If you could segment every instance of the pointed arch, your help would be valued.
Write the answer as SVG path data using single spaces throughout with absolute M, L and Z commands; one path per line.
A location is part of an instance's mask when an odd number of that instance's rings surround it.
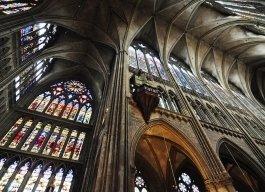
M 217 152 L 220 158 L 226 169 L 232 178 L 234 186 L 236 190 L 253 191 L 261 192 L 264 188 L 265 172 L 264 168 L 254 159 L 246 152 L 243 149 L 233 142 L 225 138 L 223 138 L 218 141 L 217 146 Z
M 183 133 L 174 128 L 174 126 L 167 122 L 160 120 L 155 120 L 146 125 L 144 125 L 140 127 L 134 136 L 131 145 L 130 150 L 131 148 L 131 161 L 134 166 L 135 162 L 135 159 L 137 147 L 140 140 L 144 135 L 160 139 L 161 139 L 161 141 L 165 140 L 162 137 L 164 136 L 167 143 L 175 146 L 191 160 L 197 168 L 201 174 L 204 179 L 207 179 L 208 175 L 207 170 L 207 166 L 205 163 L 204 159 L 200 154 L 199 150 L 192 143 Z M 163 146 L 165 145 L 162 142 Z

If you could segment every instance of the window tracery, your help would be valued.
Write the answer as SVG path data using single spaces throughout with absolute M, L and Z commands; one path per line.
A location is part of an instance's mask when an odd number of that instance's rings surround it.
M 24 119 L 21 116 L 16 122 L 10 129 L 6 135 L 1 139 L 0 144 L 1 147 L 13 148 L 14 149 L 24 151 L 35 154 L 40 154 L 59 158 L 72 160 L 77 161 L 80 157 L 80 153 L 87 133 L 76 130 L 72 130 L 57 125 L 45 124 L 43 122 Z
M 166 94 L 162 89 L 159 89 L 159 106 L 162 108 L 169 110 L 171 110 L 170 108 L 169 99 Z
M 41 192 L 46 191 L 50 183 L 54 186 L 54 191 L 59 191 L 70 192 L 73 181 L 74 173 L 73 169 L 69 168 L 57 168 L 49 163 L 45 164 L 36 162 L 32 162 L 28 160 L 24 161 L 21 161 L 17 158 L 11 158 L 1 157 L 0 161 L 3 165 L 0 170 L 4 174 L 0 178 L 0 191 L 16 191 L 21 190 L 25 192 L 33 192 L 31 191 Z M 22 183 L 26 183 L 26 185 L 22 185 Z
M 168 79 L 164 68 L 159 58 L 155 52 L 142 42 L 134 42 L 129 48 L 129 66 L 135 70 L 137 70 L 141 69 L 142 71 L 151 75 L 154 77 L 165 80 L 167 81 Z
M 65 81 L 57 83 L 53 85 L 45 92 L 36 97 L 34 101 L 29 105 L 28 109 L 36 111 L 45 113 L 49 115 L 55 116 L 85 124 L 89 124 L 90 119 L 92 114 L 92 97 L 89 91 L 83 83 L 79 81 L 75 80 L 71 80 L 69 81 Z
M 191 176 L 184 172 L 178 177 L 177 192 L 200 192 L 200 190 L 198 186 L 196 184 L 193 178 L 191 178 Z
M 177 96 L 173 93 L 171 91 L 169 94 L 171 106 L 172 110 L 176 112 L 181 112 L 178 102 Z
M 142 176 L 142 174 L 138 169 L 136 172 L 135 179 L 135 183 L 134 192 L 148 192 L 146 183 Z
M 15 95 L 16 101 L 20 99 L 21 96 L 25 94 L 28 90 L 30 90 L 32 86 L 42 78 L 45 74 L 51 65 L 53 61 L 53 58 L 48 58 L 50 59 L 44 59 L 36 62 L 23 71 L 22 73 L 15 78 Z
M 23 61 L 35 53 L 43 49 L 54 40 L 55 35 L 57 30 L 57 26 L 55 24 L 47 23 L 39 23 L 31 25 L 30 25 L 23 27 L 20 31 L 20 43 L 21 49 L 20 47 L 21 55 L 21 60 Z
M 11 0 L 0 0 L 0 10 L 2 13 L 3 14 L 12 14 L 20 12 L 29 10 L 39 4 L 42 1 L 34 0 L 26 0 L 28 1 L 22 0 L 17 1 Z

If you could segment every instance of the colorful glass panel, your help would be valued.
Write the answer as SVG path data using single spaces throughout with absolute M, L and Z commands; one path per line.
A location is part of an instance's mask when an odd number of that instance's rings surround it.
M 73 130 L 70 136 L 64 152 L 63 157 L 64 158 L 69 159 L 72 154 L 73 154 L 74 148 L 75 143 L 77 139 L 77 131 L 75 130 Z
M 23 188 L 23 192 L 32 192 L 34 187 L 36 184 L 39 177 L 40 173 L 42 169 L 42 165 L 40 164 L 38 164 L 34 170 L 32 172 L 31 177 L 30 175 L 28 182 L 27 180 L 27 185 L 26 183 L 24 190 Z
M 66 140 L 69 130 L 65 128 L 65 130 L 64 128 L 59 138 L 54 144 L 53 149 L 51 155 L 54 156 L 59 157 L 60 154 Z
M 191 88 L 186 79 L 183 75 L 180 70 L 177 66 L 173 65 L 173 68 L 175 72 L 176 75 L 177 73 L 177 76 L 180 80 L 182 85 L 184 85 L 184 87 L 191 90 Z
M 83 106 L 80 110 L 79 115 L 78 113 L 77 120 L 75 121 L 79 122 L 83 122 L 84 116 L 85 118 L 86 110 L 86 106 Z
M 168 80 L 166 73 L 163 66 L 162 65 L 161 61 L 156 57 L 154 57 L 155 62 L 158 69 L 160 75 L 162 79 L 167 80 Z
M 53 171 L 53 170 L 52 166 L 48 166 L 48 167 L 44 172 L 42 177 L 41 177 L 39 182 L 35 190 L 35 192 L 42 192 L 46 190 L 48 184 Z
M 29 10 L 34 7 L 38 4 L 39 4 L 39 1 L 37 0 L 21 1 L 5 0 L 1 0 L 0 3 L 0 13 L 5 14 L 12 14 L 20 12 Z
M 54 188 L 53 192 L 59 192 L 60 186 L 63 178 L 64 170 L 63 168 L 60 168 L 58 172 L 56 174 L 54 180 Z
M 65 99 L 61 100 L 54 112 L 53 115 L 54 116 L 59 116 L 64 108 L 65 106 L 65 100 L 63 100 Z
M 23 145 L 22 144 L 21 150 L 28 150 L 28 149 L 38 133 L 42 126 L 42 122 L 39 122 L 35 127 L 28 138 L 27 139 Z
M 51 99 L 51 96 L 50 95 L 46 95 L 45 97 L 39 105 L 36 110 L 36 111 L 41 112 L 43 112 L 46 107 L 49 103 Z
M 194 180 L 186 173 L 183 173 L 178 177 L 177 192 L 200 192 L 199 187 L 196 185 Z
M 13 140 L 9 146 L 11 148 L 16 148 L 17 146 L 24 137 L 26 133 L 29 129 L 32 124 L 32 120 L 28 120 L 30 121 L 27 121 L 20 131 L 18 132 Z
M 47 44 L 51 42 L 55 35 L 57 26 L 49 23 L 39 23 L 35 24 L 23 27 L 20 32 L 21 34 L 21 42 L 20 40 L 21 48 L 21 57 L 22 61 L 26 59 L 38 51 L 42 50 Z
M 39 135 L 32 148 L 31 151 L 32 152 L 38 153 L 39 152 L 41 147 L 42 147 L 44 142 L 48 136 L 51 128 L 51 124 L 47 124 L 44 128 L 44 129 Z
M 55 145 L 57 137 L 58 137 L 60 131 L 60 127 L 58 126 L 56 126 L 46 145 L 45 149 L 43 150 L 43 154 L 47 155 L 51 154 L 50 153 L 53 149 Z
M 39 95 L 36 99 L 35 97 L 35 99 L 28 108 L 28 109 L 35 110 L 41 102 L 43 100 L 44 96 L 44 94 Z
M 5 163 L 7 159 L 6 157 L 2 158 L 1 157 L 0 164 L 0 172 Z
M 92 109 L 93 108 L 89 107 L 86 112 L 83 123 L 88 124 L 89 124 L 90 119 L 92 114 Z
M 152 56 L 148 53 L 147 52 L 146 56 L 149 66 L 152 76 L 153 75 L 157 77 L 159 77 L 159 75 L 155 64 Z
M 67 174 L 63 183 L 63 185 L 61 191 L 62 192 L 69 192 L 71 188 L 72 183 L 74 175 L 73 174 L 73 170 L 69 170 Z
M 44 59 L 36 62 L 26 69 L 18 76 L 15 79 L 15 88 L 16 100 L 17 100 L 23 95 L 30 90 L 33 85 L 46 73 L 48 68 L 51 64 L 53 60 L 52 58 L 48 59 Z M 39 97 L 37 97 L 29 108 L 32 108 L 30 109 L 35 110 L 44 97 L 44 95 L 39 95 Z
M 75 120 L 76 115 L 79 109 L 79 104 L 76 103 L 73 108 L 68 118 L 70 120 Z
M 8 168 L 2 177 L 0 181 L 0 191 L 4 191 L 4 189 L 10 178 L 14 173 L 18 165 L 19 161 L 14 161 Z
M 51 115 L 78 122 L 86 124 L 89 124 L 92 112 L 92 108 L 91 105 L 92 101 L 92 97 L 89 91 L 84 84 L 76 80 L 69 80 L 71 81 L 60 82 L 50 86 L 50 90 L 37 96 L 35 100 L 29 105 L 28 109 L 35 110 L 42 113 L 45 109 L 45 113 Z
M 168 80 L 166 73 L 162 64 L 154 50 L 150 49 L 148 46 L 143 44 L 144 43 L 137 42 L 133 42 L 132 46 L 129 47 L 129 66 L 134 68 L 136 69 L 140 69 L 144 72 L 154 76 L 155 77 L 160 78 L 166 80 Z
M 16 122 L 11 128 L 6 135 L 2 138 L 0 142 L 0 146 L 4 146 L 19 128 L 19 127 L 23 121 L 23 118 L 21 118 L 16 121 Z
M 80 155 L 81 150 L 84 142 L 85 137 L 85 133 L 83 131 L 79 136 L 76 144 L 74 149 L 74 153 L 72 159 L 74 160 L 78 160 Z
M 64 87 L 65 85 L 65 88 L 68 92 L 76 94 L 82 94 L 87 90 L 85 84 L 82 83 L 78 81 L 74 80 L 70 80 L 70 81 L 65 82 Z
M 73 108 L 73 102 L 69 102 L 71 103 L 68 103 L 63 112 L 62 117 L 63 118 L 67 119 L 70 113 L 72 108 Z
M 178 85 L 183 86 L 183 85 L 177 75 L 175 71 L 176 70 L 174 70 L 172 65 L 168 63 L 168 66 L 172 75 L 173 75 L 174 80 L 176 81 Z
M 8 191 L 13 192 L 17 192 L 23 181 L 25 176 L 27 173 L 29 169 L 31 164 L 30 162 L 26 162 L 19 170 L 15 177 L 8 188 Z
M 57 106 L 59 102 L 59 98 L 57 98 L 53 100 L 47 109 L 45 113 L 50 114 L 50 115 L 53 114 L 53 113 Z

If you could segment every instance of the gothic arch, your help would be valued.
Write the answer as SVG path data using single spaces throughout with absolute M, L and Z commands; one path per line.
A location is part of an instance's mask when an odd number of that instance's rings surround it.
M 185 154 L 194 164 L 205 180 L 208 178 L 208 169 L 204 159 L 199 153 L 199 150 L 182 132 L 177 130 L 174 126 L 167 122 L 163 120 L 157 120 L 159 119 L 151 121 L 148 125 L 144 125 L 138 128 L 138 130 L 134 136 L 131 145 L 130 150 L 131 148 L 131 165 L 134 166 L 135 164 L 135 158 L 137 146 L 142 136 L 146 134 L 152 136 L 156 137 L 161 139 L 161 135 L 165 135 L 165 140 L 169 142 L 177 145 L 179 150 Z
M 265 171 L 263 167 L 254 159 L 246 152 L 233 142 L 225 138 L 223 138 L 218 141 L 217 146 L 217 153 L 227 171 L 231 177 L 234 183 L 234 187 L 238 190 L 242 190 L 240 186 L 245 188 L 246 191 L 255 191 L 260 192 L 264 189 Z

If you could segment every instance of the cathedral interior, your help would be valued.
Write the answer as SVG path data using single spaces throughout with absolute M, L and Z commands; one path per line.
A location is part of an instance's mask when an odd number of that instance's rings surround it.
M 0 0 L 0 191 L 7 192 L 175 192 L 264 192 L 265 187 L 265 0 L 55 0 Z

